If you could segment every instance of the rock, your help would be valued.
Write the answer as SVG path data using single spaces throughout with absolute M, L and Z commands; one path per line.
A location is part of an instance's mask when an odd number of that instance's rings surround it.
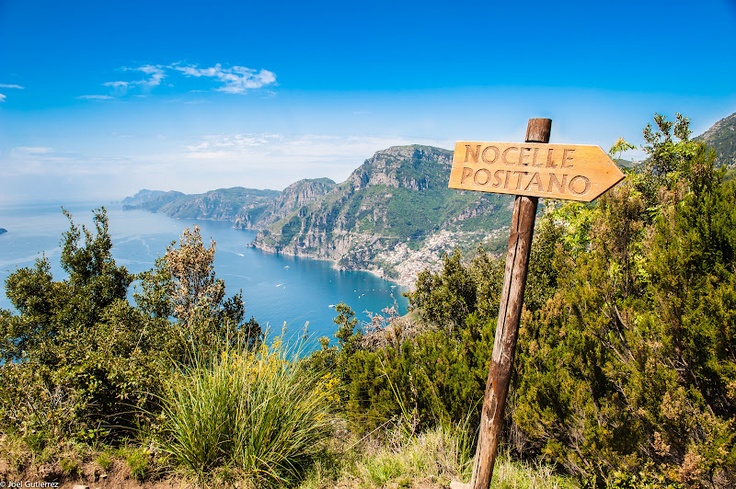
M 441 266 L 443 254 L 450 253 L 456 247 L 466 250 L 475 250 L 478 244 L 492 237 L 493 231 L 506 226 L 512 215 L 505 203 L 509 198 L 488 194 L 455 191 L 447 186 L 452 160 L 452 151 L 426 146 L 413 145 L 392 147 L 378 152 L 353 172 L 345 182 L 337 185 L 329 182 L 314 190 L 314 181 L 284 191 L 278 219 L 262 222 L 266 225 L 251 244 L 264 251 L 333 261 L 340 270 L 364 270 L 405 285 L 413 283 L 418 273 L 425 268 L 436 269 Z

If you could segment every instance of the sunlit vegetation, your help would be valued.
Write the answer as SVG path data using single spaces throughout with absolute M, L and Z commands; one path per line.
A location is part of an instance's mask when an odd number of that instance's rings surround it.
M 322 488 L 447 487 L 452 480 L 468 481 L 493 340 L 503 271 L 503 258 L 479 248 L 474 254 L 456 252 L 444 257 L 442 270 L 421 272 L 409 297 L 411 311 L 401 318 L 388 308 L 363 325 L 347 305 L 336 305 L 335 338 L 320 338 L 321 348 L 306 355 L 277 341 L 267 345 L 256 319 L 246 320 L 242 296 L 225 297 L 224 283 L 213 273 L 214 244 L 205 247 L 197 229 L 186 232 L 149 271 L 135 276 L 113 261 L 105 211 L 95 210 L 93 230 L 71 224 L 62 239 L 61 263 L 68 276 L 55 281 L 46 258 L 11 274 L 4 287 L 16 310 L 0 312 L 0 456 L 4 472 L 54 480 L 84 480 L 91 465 L 99 472 L 125 466 L 133 479 L 149 481 L 171 477 L 200 485 Z M 647 162 L 626 171 L 626 180 L 592 204 L 547 202 L 537 223 L 502 448 L 492 487 L 728 488 L 736 484 L 736 179 L 714 164 L 714 153 L 701 142 L 690 140 L 688 120 L 678 114 L 674 122 L 659 115 L 645 130 Z M 610 151 L 617 158 L 631 146 L 620 139 Z M 45 463 L 56 468 L 43 474 L 38 468 Z

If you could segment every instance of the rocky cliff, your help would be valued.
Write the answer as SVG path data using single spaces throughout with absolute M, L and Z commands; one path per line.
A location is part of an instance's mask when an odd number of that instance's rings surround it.
M 239 229 L 263 229 L 302 207 L 310 204 L 335 188 L 335 182 L 328 178 L 320 178 L 318 179 L 304 179 L 290 185 L 281 192 L 265 206 L 244 211 L 235 216 L 234 226 Z
M 413 145 L 389 148 L 378 152 L 353 172 L 346 181 L 310 201 L 305 200 L 299 205 L 292 205 L 282 217 L 270 224 L 258 234 L 252 245 L 264 250 L 300 256 L 332 260 L 344 269 L 364 269 L 406 284 L 410 283 L 423 268 L 439 265 L 443 252 L 449 252 L 455 247 L 473 247 L 484 241 L 494 240 L 497 230 L 510 223 L 509 198 L 495 195 L 451 190 L 447 186 L 453 152 L 433 147 Z

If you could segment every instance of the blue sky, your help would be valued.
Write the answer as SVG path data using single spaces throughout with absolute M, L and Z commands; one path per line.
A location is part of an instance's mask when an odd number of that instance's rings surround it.
M 552 142 L 601 145 L 606 150 L 621 136 L 640 146 L 642 129 L 657 111 L 672 118 L 677 111 L 689 116 L 696 134 L 736 110 L 736 0 L 677 1 L 559 2 L 441 2 L 221 1 L 102 1 L 0 0 L 0 205 L 42 200 L 118 199 L 144 188 L 197 192 L 232 186 L 280 189 L 301 178 L 329 177 L 339 182 L 376 151 L 394 145 L 416 143 L 452 148 L 455 140 L 521 141 L 529 117 L 553 118 Z

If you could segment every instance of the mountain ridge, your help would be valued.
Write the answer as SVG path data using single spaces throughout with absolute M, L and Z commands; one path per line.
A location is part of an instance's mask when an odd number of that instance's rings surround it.
M 241 212 L 234 218 L 234 228 L 239 229 L 253 229 L 260 230 L 277 221 L 300 207 L 309 203 L 327 193 L 335 187 L 336 183 L 327 177 L 311 179 L 302 179 L 288 186 L 282 191 L 266 206 L 262 209 L 255 209 L 251 212 Z
M 450 150 L 422 145 L 392 146 L 377 152 L 355 169 L 345 181 L 339 184 L 328 178 L 303 179 L 290 185 L 282 191 L 249 189 L 242 187 L 209 191 L 203 194 L 187 195 L 181 193 L 145 190 L 123 201 L 124 208 L 140 208 L 178 218 L 212 219 L 232 222 L 235 228 L 259 231 L 251 245 L 265 251 L 333 261 L 339 269 L 366 270 L 405 285 L 412 284 L 418 272 L 426 268 L 435 269 L 441 264 L 442 256 L 455 248 L 470 249 L 482 244 L 493 251 L 502 251 L 513 197 L 485 193 L 456 191 L 446 188 L 453 156 Z M 736 166 L 736 113 L 720 120 L 695 140 L 703 140 L 716 151 L 719 165 Z
M 442 255 L 457 246 L 463 248 L 474 247 L 494 236 L 491 231 L 503 228 L 510 220 L 509 197 L 470 192 L 458 192 L 447 187 L 447 180 L 452 161 L 452 151 L 423 145 L 394 146 L 376 153 L 351 174 L 346 181 L 336 186 L 322 198 L 302 207 L 261 230 L 252 245 L 265 251 L 334 261 L 340 269 L 365 270 L 406 285 L 411 284 L 422 269 L 439 265 Z
M 122 200 L 123 210 L 141 209 L 153 212 L 161 212 L 171 217 L 182 219 L 196 219 L 222 221 L 234 221 L 239 214 L 254 213 L 264 208 L 281 192 L 273 190 L 252 189 L 241 187 L 212 190 L 201 194 L 186 194 L 175 191 L 155 191 L 144 189 L 135 194 Z
M 736 167 L 736 112 L 716 122 L 702 134 L 692 139 L 703 141 L 716 152 L 716 164 L 730 168 Z
M 422 269 L 439 267 L 443 255 L 458 247 L 462 249 L 476 248 L 482 242 L 492 248 L 499 246 L 499 230 L 508 226 L 511 197 L 472 192 L 460 192 L 446 187 L 452 160 L 452 151 L 418 144 L 392 147 L 377 152 L 354 170 L 344 182 L 338 184 L 328 178 L 303 179 L 290 185 L 282 191 L 261 191 L 239 187 L 213 190 L 202 194 L 186 195 L 180 192 L 143 190 L 122 201 L 124 209 L 140 209 L 164 213 L 170 217 L 218 220 L 232 222 L 235 228 L 259 231 L 251 245 L 264 251 L 333 261 L 339 269 L 364 270 L 405 285 L 411 284 Z

